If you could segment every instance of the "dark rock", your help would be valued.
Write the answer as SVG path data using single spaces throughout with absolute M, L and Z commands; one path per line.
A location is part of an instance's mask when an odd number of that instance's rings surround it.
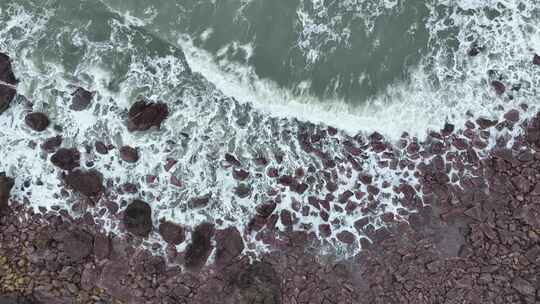
M 26 297 L 12 296 L 8 296 L 0 295 L 0 304 L 39 304 L 39 303 L 31 298 Z
M 229 153 L 226 153 L 225 156 L 225 160 L 230 164 L 237 167 L 240 167 L 241 165 L 240 161 L 233 155 Z
M 174 245 L 178 245 L 182 243 L 185 239 L 185 235 L 183 227 L 177 224 L 167 221 L 161 221 L 159 225 L 159 233 L 167 243 Z
M 91 197 L 97 197 L 103 192 L 102 175 L 98 171 L 94 170 L 84 171 L 77 169 L 69 172 L 65 178 L 66 184 L 70 187 L 76 191 L 81 193 L 86 196 Z
M 237 180 L 242 181 L 248 178 L 249 174 L 247 171 L 242 169 L 237 169 L 239 170 L 233 170 L 233 178 L 235 178 Z
M 352 233 L 348 231 L 342 231 L 336 235 L 337 239 L 342 242 L 348 244 L 353 244 L 356 239 L 355 235 Z
M 81 111 L 87 109 L 90 104 L 93 97 L 93 94 L 83 88 L 79 87 L 72 94 L 72 98 L 70 108 L 71 109 L 75 111 Z
M 540 56 L 536 54 L 533 57 L 533 64 L 538 65 L 540 65 Z
M 504 114 L 504 118 L 509 121 L 514 122 L 515 122 L 519 121 L 519 117 L 520 115 L 518 110 L 513 109 Z
M 0 52 L 0 81 L 4 82 L 11 85 L 16 85 L 17 81 L 14 74 L 13 74 L 10 57 L 5 54 Z M 16 94 L 16 90 L 14 88 L 0 84 L 0 114 L 4 112 L 9 106 Z
M 495 80 L 491 82 L 492 89 L 493 88 L 495 90 L 496 94 L 501 95 L 506 91 L 506 87 L 505 86 L 502 82 Z
M 191 269 L 199 268 L 203 266 L 206 262 L 212 250 L 212 245 L 211 240 L 215 232 L 213 224 L 208 223 L 204 223 L 197 226 L 194 230 L 192 234 L 192 242 L 188 246 L 186 250 L 185 257 L 185 266 Z
M 39 112 L 33 112 L 26 115 L 25 120 L 26 125 L 32 129 L 33 130 L 39 132 L 43 131 L 49 126 L 50 122 L 47 115 L 45 113 Z
M 63 139 L 62 140 L 62 136 L 58 135 L 59 136 L 56 136 L 46 139 L 41 146 L 42 149 L 47 152 L 50 153 L 54 152 L 62 143 Z
M 234 258 L 240 255 L 244 249 L 244 244 L 241 236 L 239 231 L 234 227 L 229 227 L 229 228 L 222 230 L 217 231 L 216 236 L 216 254 L 215 261 L 216 265 L 221 266 L 225 266 L 234 260 Z
M 268 218 L 274 211 L 276 207 L 276 203 L 272 201 L 270 202 L 264 203 L 258 206 L 257 209 L 257 213 L 264 218 Z
M 110 254 L 111 248 L 111 241 L 109 237 L 105 234 L 101 233 L 95 234 L 93 250 L 96 257 L 96 258 L 100 260 L 108 258 Z
M 129 232 L 135 235 L 143 237 L 147 237 L 151 231 L 152 227 L 151 208 L 149 204 L 143 201 L 136 199 L 126 208 L 123 220 L 124 225 Z
M 250 196 L 251 192 L 251 187 L 243 183 L 240 183 L 235 189 L 235 193 L 238 197 L 243 198 Z
M 96 141 L 95 143 L 95 147 L 96 151 L 100 154 L 108 154 L 108 150 L 109 151 L 106 145 L 101 141 Z
M 499 122 L 495 120 L 491 120 L 483 118 L 478 118 L 476 121 L 476 122 L 482 130 L 483 129 L 489 128 L 493 126 L 494 126 Z
M 472 57 L 474 57 L 478 55 L 482 50 L 482 48 L 477 46 L 472 46 L 467 52 L 468 55 Z
M 130 132 L 137 131 L 145 131 L 155 126 L 159 129 L 161 127 L 161 123 L 166 119 L 169 113 L 167 105 L 163 103 L 148 103 L 144 101 L 138 101 L 133 104 L 128 113 L 128 129 Z
M 138 161 L 139 157 L 138 152 L 136 149 L 129 146 L 124 146 L 120 148 L 120 158 L 124 161 L 130 163 L 134 163 Z
M 10 192 L 14 185 L 14 179 L 6 176 L 5 172 L 0 172 L 0 212 L 2 212 L 6 209 L 8 205 L 8 201 L 10 197 Z
M 125 183 L 122 185 L 122 189 L 124 192 L 132 194 L 137 193 L 138 190 L 137 185 L 136 185 L 132 183 Z
M 455 127 L 453 124 L 445 123 L 445 124 L 442 130 L 441 129 L 441 133 L 443 136 L 447 136 L 449 135 L 454 131 Z
M 205 195 L 204 196 L 192 198 L 190 201 L 190 206 L 193 208 L 197 208 L 204 207 L 208 204 L 210 199 L 212 195 L 213 194 L 209 193 Z
M 79 151 L 75 148 L 60 148 L 56 153 L 51 156 L 51 162 L 56 166 L 64 170 L 72 170 L 80 166 L 80 155 Z

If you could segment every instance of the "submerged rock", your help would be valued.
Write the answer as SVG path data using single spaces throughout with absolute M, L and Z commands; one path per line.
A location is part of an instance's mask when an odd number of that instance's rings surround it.
M 51 153 L 55 151 L 62 143 L 63 139 L 62 136 L 58 135 L 57 136 L 46 139 L 41 146 L 42 149 L 47 152 Z
M 102 180 L 102 176 L 97 170 L 83 171 L 79 169 L 69 172 L 65 178 L 66 184 L 74 190 L 86 196 L 91 197 L 96 197 L 100 195 L 103 190 Z
M 150 103 L 143 101 L 138 101 L 133 104 L 128 113 L 128 129 L 130 132 L 137 131 L 145 131 L 149 129 L 154 126 L 159 129 L 163 120 L 165 120 L 169 114 L 167 105 L 163 103 Z
M 167 243 L 174 245 L 178 245 L 182 243 L 185 239 L 185 235 L 183 227 L 177 224 L 167 221 L 162 221 L 159 226 L 159 233 Z
M 14 179 L 6 176 L 5 172 L 0 172 L 0 212 L 2 212 L 8 205 L 8 201 L 10 196 L 10 192 L 14 185 Z
M 78 87 L 75 92 L 72 93 L 72 98 L 71 102 L 70 109 L 76 111 L 81 111 L 87 109 L 90 104 L 93 97 L 93 94 L 90 92 L 81 87 Z
M 495 80 L 496 81 L 492 81 L 491 84 L 492 87 L 495 91 L 497 95 L 501 95 L 506 91 L 506 87 L 505 86 L 502 82 Z
M 5 54 L 0 52 L 0 81 L 4 82 L 11 85 L 15 85 L 17 81 L 14 75 L 12 70 L 11 61 L 9 56 Z M 0 114 L 4 112 L 8 108 L 16 93 L 16 90 L 9 86 L 3 85 L 0 84 Z
M 538 65 L 540 65 L 540 56 L 536 54 L 535 54 L 533 58 L 533 64 Z
M 39 132 L 43 131 L 49 126 L 50 122 L 47 115 L 45 113 L 39 112 L 33 112 L 26 115 L 25 120 L 26 125 L 32 129 L 33 130 Z
M 60 148 L 56 153 L 51 156 L 51 162 L 56 166 L 64 170 L 72 170 L 80 166 L 80 155 L 79 151 L 75 148 Z
M 129 146 L 124 146 L 120 148 L 120 158 L 124 161 L 130 163 L 134 163 L 138 161 L 139 157 L 138 152 L 136 149 Z
M 192 242 L 188 245 L 185 256 L 185 266 L 191 269 L 203 267 L 206 262 L 212 250 L 212 246 L 211 239 L 214 234 L 214 225 L 209 223 L 203 223 L 194 228 L 192 235 Z
M 124 225 L 129 232 L 135 235 L 143 237 L 147 237 L 152 229 L 151 208 L 149 204 L 141 200 L 136 199 L 126 208 L 123 220 Z

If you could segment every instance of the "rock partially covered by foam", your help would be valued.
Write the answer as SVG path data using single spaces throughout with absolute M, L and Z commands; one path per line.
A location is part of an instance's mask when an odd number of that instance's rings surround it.
M 79 151 L 75 148 L 60 148 L 56 153 L 51 156 L 51 162 L 56 166 L 64 170 L 72 170 L 80 166 L 80 155 Z
M 3 53 L 0 53 L 0 81 L 10 85 L 15 85 L 17 81 L 14 74 L 12 70 L 11 61 L 9 56 Z M 0 84 L 0 114 L 4 112 L 8 108 L 16 93 L 16 91 L 13 87 Z
M 72 98 L 71 102 L 70 109 L 76 111 L 81 111 L 87 109 L 89 106 L 94 95 L 90 92 L 81 87 L 78 87 L 72 94 Z
M 177 224 L 167 221 L 161 221 L 160 225 L 159 226 L 159 233 L 167 243 L 174 245 L 176 245 L 180 244 L 185 240 L 185 236 L 184 229 L 183 227 Z
M 123 220 L 124 225 L 127 230 L 131 233 L 138 236 L 144 237 L 148 236 L 152 229 L 151 208 L 149 204 L 141 200 L 136 199 L 126 208 Z
M 11 189 L 13 188 L 14 184 L 14 179 L 9 177 L 7 177 L 5 172 L 0 172 L 0 212 L 1 212 L 7 207 L 9 198 L 10 196 Z
M 145 131 L 149 129 L 154 126 L 159 129 L 161 127 L 161 123 L 167 118 L 168 114 L 168 108 L 166 104 L 162 103 L 157 103 L 147 102 L 142 100 L 134 103 L 130 109 L 128 113 L 128 129 L 130 132 L 139 131 Z
M 212 246 L 211 239 L 214 234 L 214 225 L 209 223 L 204 223 L 197 226 L 194 230 L 192 234 L 192 241 L 187 248 L 185 256 L 185 266 L 192 269 L 202 267 L 206 262 L 212 250 Z
M 47 115 L 45 113 L 39 112 L 33 112 L 26 115 L 25 120 L 26 125 L 33 130 L 39 132 L 43 131 L 49 126 L 50 122 Z
M 138 152 L 135 148 L 128 146 L 124 146 L 120 148 L 120 158 L 124 161 L 130 163 L 134 163 L 138 161 L 139 157 Z
M 74 190 L 88 197 L 97 197 L 103 192 L 102 176 L 97 170 L 83 171 L 78 169 L 73 171 L 69 172 L 65 178 L 66 184 Z

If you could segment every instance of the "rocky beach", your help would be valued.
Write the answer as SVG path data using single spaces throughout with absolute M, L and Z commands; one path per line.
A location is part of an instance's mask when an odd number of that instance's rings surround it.
M 16 90 L 26 79 L 16 77 L 10 55 L 0 53 L 0 116 L 15 108 L 25 108 L 22 122 L 13 122 L 30 135 L 23 143 L 37 156 L 33 163 L 41 162 L 53 169 L 44 182 L 14 168 L 0 175 L 0 303 L 259 303 L 263 304 L 422 303 L 540 303 L 540 113 L 531 110 L 527 103 L 501 113 L 500 119 L 494 120 L 468 113 L 464 126 L 447 122 L 441 130 L 431 131 L 421 140 L 404 132 L 399 140 L 390 140 L 378 133 L 350 135 L 335 127 L 292 120 L 270 120 L 274 126 L 258 140 L 275 148 L 286 142 L 290 149 L 264 152 L 231 147 L 211 160 L 219 166 L 216 179 L 226 175 L 234 184 L 221 189 L 230 193 L 194 193 L 182 201 L 186 212 L 212 211 L 213 216 L 199 222 L 182 222 L 177 218 L 156 217 L 161 192 L 187 187 L 186 181 L 171 173 L 180 160 L 162 153 L 153 159 L 145 148 L 130 144 L 118 145 L 106 137 L 78 146 L 47 111 L 33 108 Z M 134 99 L 122 113 L 120 125 L 144 141 L 169 134 L 170 121 L 180 109 L 170 100 Z M 247 130 L 261 126 L 256 111 L 227 97 L 214 100 L 216 109 L 238 113 L 235 120 L 225 123 Z M 58 185 L 56 199 L 68 201 L 68 209 L 53 204 L 48 208 L 33 205 L 30 188 L 45 182 Z M 75 88 L 64 111 L 84 111 L 94 105 L 96 93 L 79 86 Z M 214 211 L 229 198 L 241 206 L 248 217 L 244 225 L 232 225 L 236 220 L 231 213 Z M 117 175 L 130 171 L 114 171 L 115 166 L 131 168 L 142 162 L 161 168 L 132 180 Z M 494 98 L 510 98 L 519 88 L 499 79 L 488 84 Z M 187 144 L 196 146 L 206 140 L 186 131 Z M 531 53 L 529 64 L 540 72 L 540 57 Z M 159 183 L 158 195 L 148 196 L 144 191 Z M 177 142 L 161 148 L 172 153 Z

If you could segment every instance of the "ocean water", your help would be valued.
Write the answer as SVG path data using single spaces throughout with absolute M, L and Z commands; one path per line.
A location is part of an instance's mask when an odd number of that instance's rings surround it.
M 139 0 L 14 0 L 0 2 L 0 50 L 12 56 L 16 76 L 20 79 L 16 101 L 0 118 L 1 155 L 0 170 L 17 177 L 14 196 L 37 207 L 68 206 L 77 198 L 61 197 L 60 172 L 46 161 L 46 156 L 30 144 L 59 133 L 52 128 L 38 135 L 24 126 L 24 115 L 31 110 L 48 112 L 53 122 L 63 128 L 64 146 L 84 147 L 99 139 L 117 145 L 128 144 L 140 148 L 141 160 L 135 165 L 122 164 L 114 153 L 104 156 L 83 153 L 82 164 L 89 162 L 117 184 L 132 182 L 141 185 L 139 196 L 152 203 L 154 220 L 166 218 L 188 225 L 222 219 L 220 226 L 234 225 L 244 227 L 254 213 L 254 205 L 269 199 L 265 194 L 274 187 L 267 177 L 249 181 L 253 196 L 242 199 L 233 195 L 238 183 L 222 165 L 223 153 L 232 152 L 245 162 L 258 155 L 272 155 L 278 152 L 290 155 L 281 166 L 285 173 L 313 162 L 313 157 L 298 148 L 297 142 L 280 134 L 284 130 L 296 130 L 305 122 L 334 126 L 345 136 L 377 131 L 394 141 L 405 131 L 422 139 L 429 130 L 439 130 L 447 121 L 461 126 L 470 114 L 498 119 L 507 109 L 526 103 L 534 110 L 539 105 L 540 71 L 532 63 L 533 55 L 540 52 L 540 2 L 536 0 L 428 0 L 424 1 L 324 0 L 158 0 L 150 2 Z M 139 134 L 127 133 L 125 118 L 129 106 L 140 96 L 166 102 L 172 114 L 160 130 Z M 363 164 L 364 170 L 396 186 L 402 179 L 414 186 L 415 180 L 400 173 L 377 169 L 377 156 L 371 153 Z M 96 92 L 91 109 L 80 112 L 69 111 L 70 94 L 77 85 Z M 190 209 L 187 200 L 212 193 L 211 205 L 201 210 Z M 381 205 L 380 212 L 392 212 L 401 206 L 388 197 Z M 502 81 L 508 88 L 504 95 L 497 95 L 489 83 L 494 80 Z M 338 216 L 344 229 L 349 229 L 360 215 Z M 338 181 L 341 189 L 355 187 L 355 177 L 341 176 Z M 180 160 L 171 172 L 165 172 L 163 165 L 167 157 Z M 119 228 L 113 218 L 104 216 L 103 220 L 108 229 L 115 231 Z M 302 201 L 315 189 L 310 189 L 306 195 L 283 194 L 287 203 L 293 198 Z M 182 181 L 182 187 L 170 186 L 172 174 Z M 147 174 L 158 176 L 156 183 L 145 183 Z M 321 219 L 306 217 L 303 221 L 317 225 Z M 481 50 L 475 57 L 467 54 L 473 47 Z M 117 202 L 130 200 L 133 196 L 120 195 Z M 338 153 L 339 146 L 328 145 L 328 151 Z

